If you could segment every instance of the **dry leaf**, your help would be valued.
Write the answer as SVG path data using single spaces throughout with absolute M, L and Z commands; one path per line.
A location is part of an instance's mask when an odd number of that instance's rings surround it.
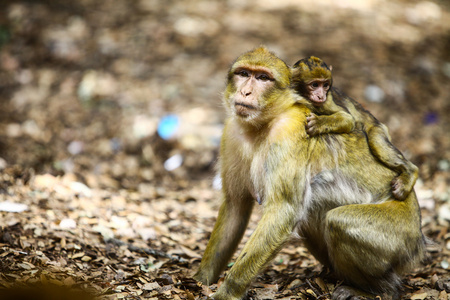
M 156 282 L 149 282 L 151 283 L 147 283 L 143 285 L 142 289 L 145 290 L 149 290 L 149 291 L 161 288 L 159 284 Z
M 186 247 L 180 244 L 179 247 L 180 245 L 180 247 L 187 256 L 193 258 L 200 258 L 202 257 L 201 254 L 197 253 L 198 252 L 193 251 Z
M 79 252 L 74 254 L 73 254 L 71 258 L 74 259 L 80 258 L 86 255 L 85 254 L 84 252 Z
M 81 259 L 82 261 L 87 262 L 92 260 L 93 259 L 89 256 L 83 256 Z
M 411 296 L 411 300 L 422 300 L 424 299 L 429 295 L 425 292 L 419 292 L 421 293 L 416 293 Z

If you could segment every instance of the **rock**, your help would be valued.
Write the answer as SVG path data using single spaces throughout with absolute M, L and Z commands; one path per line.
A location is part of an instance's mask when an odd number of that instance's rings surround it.
M 15 212 L 17 213 L 22 212 L 28 210 L 28 205 L 19 203 L 16 203 L 8 201 L 3 201 L 5 202 L 0 202 L 0 211 L 11 212 Z
M 376 102 L 378 103 L 383 101 L 384 99 L 385 94 L 383 90 L 379 87 L 375 85 L 368 85 L 365 90 L 364 96 L 365 94 L 366 99 L 372 102 Z
M 182 165 L 183 161 L 183 156 L 180 154 L 176 154 L 172 156 L 164 162 L 164 168 L 168 171 L 172 171 L 178 168 Z
M 76 221 L 72 219 L 67 218 L 60 221 L 59 227 L 62 229 L 74 229 L 78 226 L 77 225 Z

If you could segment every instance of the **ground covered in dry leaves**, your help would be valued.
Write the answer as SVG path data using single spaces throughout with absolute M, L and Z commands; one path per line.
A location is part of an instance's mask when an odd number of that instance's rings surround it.
M 0 299 L 56 298 L 88 299 L 90 295 L 104 299 L 198 299 L 210 294 L 218 285 L 202 286 L 189 277 L 198 265 L 214 223 L 219 203 L 218 191 L 213 188 L 214 169 L 224 116 L 220 102 L 227 67 L 239 54 L 263 43 L 290 64 L 307 55 L 317 55 L 333 66 L 334 84 L 359 101 L 389 127 L 393 142 L 411 160 L 420 167 L 420 179 L 415 187 L 422 208 L 423 232 L 436 243 L 430 247 L 430 261 L 405 277 L 403 299 L 450 299 L 449 267 L 450 259 L 450 92 L 450 7 L 447 1 L 357 0 L 336 1 L 248 0 L 209 1 L 109 0 L 66 1 L 62 0 L 20 1 L 4 0 L 0 11 Z M 258 278 L 249 291 L 250 299 L 328 299 L 338 282 L 329 277 L 298 240 L 289 243 Z M 256 212 L 244 239 L 250 235 L 258 220 L 260 212 Z

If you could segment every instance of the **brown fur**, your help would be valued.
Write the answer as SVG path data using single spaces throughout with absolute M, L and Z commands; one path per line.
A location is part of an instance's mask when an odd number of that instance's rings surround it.
M 414 191 L 403 201 L 393 201 L 389 195 L 390 179 L 394 174 L 371 155 L 364 132 L 358 130 L 348 134 L 326 134 L 310 138 L 304 129 L 306 117 L 312 112 L 306 105 L 298 104 L 290 90 L 282 87 L 290 81 L 290 69 L 273 54 L 261 47 L 240 57 L 231 68 L 225 98 L 226 105 L 229 116 L 226 121 L 220 149 L 220 167 L 223 189 L 222 196 L 223 202 L 209 242 L 199 268 L 194 278 L 206 284 L 215 282 L 233 254 L 246 228 L 255 200 L 251 195 L 258 195 L 262 200 L 264 211 L 258 225 L 222 284 L 214 295 L 213 299 L 242 299 L 251 282 L 264 268 L 293 233 L 298 231 L 302 236 L 308 249 L 324 264 L 332 268 L 341 279 L 356 288 L 354 294 L 361 289 L 372 292 L 395 294 L 399 286 L 401 272 L 406 271 L 423 256 L 423 240 L 420 228 L 420 213 Z M 233 70 L 243 66 L 253 68 L 262 66 L 271 69 L 275 82 L 257 100 L 261 113 L 251 120 L 241 117 L 235 113 L 233 103 L 240 92 L 236 88 Z M 343 299 L 344 292 L 335 291 L 334 299 Z
M 371 152 L 377 158 L 388 167 L 397 173 L 392 180 L 392 192 L 394 197 L 399 200 L 404 200 L 411 191 L 418 177 L 418 168 L 404 157 L 400 151 L 392 145 L 387 127 L 376 119 L 371 113 L 366 110 L 357 102 L 335 89 L 331 89 L 328 93 L 325 102 L 320 105 L 315 102 L 311 105 L 312 99 L 308 99 L 308 93 L 304 91 L 309 82 L 316 79 L 328 79 L 332 82 L 331 71 L 325 63 L 320 59 L 315 56 L 300 60 L 293 66 L 293 88 L 299 96 L 298 101 L 307 105 L 312 111 L 313 114 L 307 118 L 307 131 L 309 135 L 314 136 L 329 133 L 349 133 L 356 128 L 358 128 L 366 133 Z

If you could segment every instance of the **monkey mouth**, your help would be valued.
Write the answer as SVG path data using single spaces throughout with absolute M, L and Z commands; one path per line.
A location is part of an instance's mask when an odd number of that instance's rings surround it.
M 245 104 L 241 102 L 235 102 L 235 105 L 236 107 L 241 106 L 248 109 L 255 109 L 257 108 L 253 106 L 248 104 Z
M 246 117 L 250 115 L 250 110 L 254 110 L 258 109 L 254 106 L 240 102 L 235 102 L 234 107 L 235 105 L 235 110 L 237 115 L 244 117 Z
M 316 99 L 312 99 L 310 100 L 314 106 L 319 106 L 325 103 L 327 99 L 326 98 L 322 100 Z

